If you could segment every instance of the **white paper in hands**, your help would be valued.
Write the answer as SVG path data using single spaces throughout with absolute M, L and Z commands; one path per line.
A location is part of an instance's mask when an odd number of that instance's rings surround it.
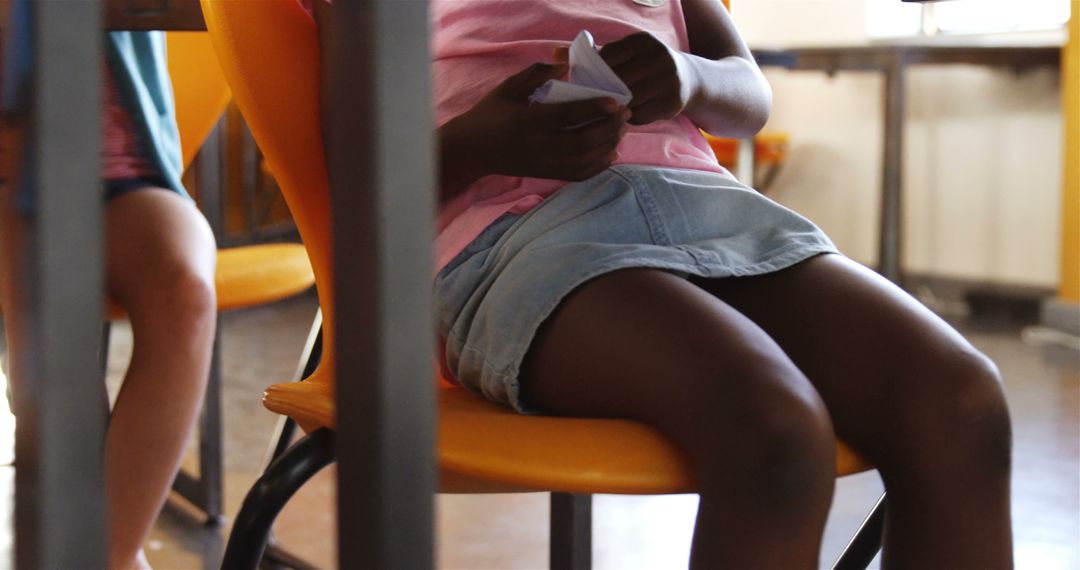
M 529 101 L 535 103 L 560 103 L 602 97 L 609 97 L 616 100 L 621 105 L 626 106 L 632 98 L 630 90 L 601 57 L 596 47 L 592 35 L 586 30 L 582 30 L 572 43 L 569 50 L 569 81 L 549 80 L 542 85 L 530 96 Z

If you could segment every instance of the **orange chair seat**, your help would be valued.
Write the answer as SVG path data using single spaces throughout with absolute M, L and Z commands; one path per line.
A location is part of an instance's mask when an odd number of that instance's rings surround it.
M 465 389 L 440 383 L 438 390 L 438 457 L 442 492 L 485 492 L 556 491 L 578 493 L 649 494 L 689 493 L 696 489 L 691 474 L 678 449 L 654 429 L 635 421 L 521 415 L 506 407 L 489 402 Z M 321 381 L 271 385 L 264 398 L 264 404 L 270 410 L 293 417 L 307 431 L 322 427 L 334 427 L 332 384 Z M 837 442 L 837 475 L 848 475 L 873 468 L 843 443 Z
M 257 245 L 220 249 L 218 253 L 215 279 L 219 311 L 244 308 L 283 299 L 306 290 L 314 284 L 314 275 L 305 249 L 302 245 L 289 243 Z M 108 302 L 108 314 L 111 321 L 126 318 L 126 312 L 112 300 Z

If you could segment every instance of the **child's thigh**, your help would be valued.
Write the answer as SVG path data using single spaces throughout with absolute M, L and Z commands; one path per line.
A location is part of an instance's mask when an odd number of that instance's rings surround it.
M 951 428 L 1004 416 L 1004 404 L 995 366 L 947 323 L 898 287 L 868 269 L 840 255 L 822 255 L 773 274 L 746 278 L 696 281 L 700 285 L 753 320 L 777 342 L 816 387 L 828 407 L 838 435 L 871 457 L 888 446 L 896 447 L 909 442 L 925 443 L 929 437 L 946 438 L 957 433 Z
M 141 291 L 182 286 L 185 280 L 209 281 L 212 285 L 216 262 L 216 248 L 213 235 L 205 219 L 192 203 L 175 192 L 159 188 L 145 188 L 120 195 L 110 200 L 106 208 L 106 274 L 110 293 L 122 298 L 138 297 Z
M 650 423 L 689 448 L 702 441 L 716 447 L 719 441 L 745 438 L 747 445 L 757 436 L 789 441 L 807 434 L 825 437 L 831 443 L 832 434 L 823 403 L 805 377 L 768 335 L 739 312 L 682 278 L 659 270 L 632 269 L 613 272 L 587 282 L 567 296 L 539 330 L 522 367 L 522 394 L 528 405 L 549 414 L 628 418 Z

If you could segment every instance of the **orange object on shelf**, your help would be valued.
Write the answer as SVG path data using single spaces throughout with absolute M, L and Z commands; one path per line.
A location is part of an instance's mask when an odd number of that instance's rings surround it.
M 754 137 L 754 159 L 757 165 L 778 165 L 786 159 L 789 140 L 789 133 L 777 132 L 761 133 Z M 730 170 L 737 166 L 739 140 L 715 137 L 703 132 L 705 137 L 721 165 Z
M 788 154 L 789 134 L 782 132 L 760 133 L 754 137 L 754 151 L 753 180 L 746 180 L 742 181 L 763 193 L 767 192 Z M 717 158 L 720 164 L 733 173 L 738 167 L 739 146 L 741 141 L 737 139 L 719 138 L 702 132 Z

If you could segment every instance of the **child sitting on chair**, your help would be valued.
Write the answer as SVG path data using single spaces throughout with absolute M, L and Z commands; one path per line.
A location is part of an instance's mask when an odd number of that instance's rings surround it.
M 1010 423 L 997 369 L 950 326 L 892 283 L 844 256 L 814 223 L 741 184 L 717 164 L 698 128 L 718 136 L 745 138 L 760 130 L 769 115 L 772 93 L 726 10 L 718 0 L 625 0 L 605 2 L 434 0 L 434 72 L 442 170 L 435 295 L 448 372 L 468 388 L 525 413 L 634 419 L 652 425 L 681 447 L 693 468 L 701 498 L 691 556 L 695 568 L 815 568 L 834 485 L 836 437 L 843 440 L 878 467 L 889 496 L 883 558 L 889 568 L 997 568 L 1010 566 Z M 566 63 L 546 63 L 584 29 L 592 32 L 602 58 L 631 94 L 625 105 L 608 96 L 558 103 L 530 103 L 540 86 L 567 73 Z
M 109 420 L 105 451 L 109 568 L 149 568 L 141 547 L 170 489 L 203 397 L 208 373 L 216 320 L 215 273 L 216 245 L 210 228 L 180 184 L 181 158 L 170 84 L 165 63 L 165 37 L 161 32 L 112 32 L 106 39 L 107 54 L 103 157 L 105 216 L 106 290 L 127 311 L 132 327 L 134 343 L 131 361 Z M 11 275 L 4 275 L 2 292 L 7 322 L 20 317 L 11 299 Z M 9 361 L 9 373 L 18 399 L 19 361 Z M 9 353 L 19 353 L 20 337 L 7 335 Z M 9 187 L 3 199 L 10 200 L 13 192 Z

